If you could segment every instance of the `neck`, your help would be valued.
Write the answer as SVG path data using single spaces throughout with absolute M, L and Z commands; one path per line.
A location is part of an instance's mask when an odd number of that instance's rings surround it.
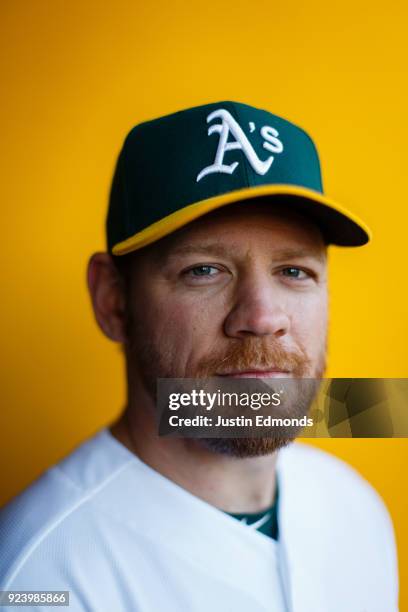
M 258 457 L 236 458 L 213 452 L 201 445 L 199 440 L 158 436 L 153 414 L 142 408 L 145 402 L 139 401 L 130 404 L 119 419 L 111 428 L 111 433 L 132 452 L 152 468 L 199 498 L 224 511 L 233 513 L 260 512 L 272 504 L 276 487 L 275 468 L 277 453 Z

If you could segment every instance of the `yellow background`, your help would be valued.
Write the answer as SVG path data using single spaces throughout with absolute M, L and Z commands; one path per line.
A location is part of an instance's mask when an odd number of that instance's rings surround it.
M 139 121 L 193 105 L 230 98 L 267 108 L 301 125 L 311 133 L 321 153 L 326 192 L 365 219 L 374 231 L 373 244 L 358 250 L 331 249 L 331 311 L 329 376 L 407 377 L 407 210 L 405 177 L 407 162 L 407 6 L 405 2 L 376 3 L 347 0 L 337 3 L 312 0 L 298 2 L 186 0 L 146 2 L 118 0 L 108 3 L 85 0 L 64 1 L 3 2 L 1 12 L 2 121 L 1 200 L 1 273 L 0 328 L 3 347 L 1 365 L 1 501 L 6 501 L 49 465 L 117 414 L 125 399 L 120 350 L 103 337 L 94 323 L 84 281 L 88 255 L 104 246 L 104 222 L 109 184 L 116 155 L 127 131 Z M 405 484 L 408 440 L 321 440 L 317 444 L 352 463 L 377 488 L 390 509 L 398 538 L 401 583 L 408 581 L 408 497 Z M 402 589 L 401 610 L 408 610 L 408 594 Z

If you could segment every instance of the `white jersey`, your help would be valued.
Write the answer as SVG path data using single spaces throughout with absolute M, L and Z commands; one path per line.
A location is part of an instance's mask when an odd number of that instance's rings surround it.
M 107 429 L 103 429 L 48 471 L 0 512 L 0 590 L 70 591 L 70 612 L 373 612 L 395 612 L 398 608 L 397 563 L 393 530 L 387 511 L 375 491 L 344 463 L 325 453 L 296 442 L 279 452 L 277 466 L 279 482 L 279 542 L 275 541 L 198 498 L 146 465 L 115 439 Z

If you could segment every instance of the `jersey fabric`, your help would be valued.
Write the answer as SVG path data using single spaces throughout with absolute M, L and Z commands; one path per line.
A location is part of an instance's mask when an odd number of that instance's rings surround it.
M 392 525 L 383 503 L 371 487 L 342 462 L 320 451 L 296 442 L 279 451 L 277 466 L 279 485 L 279 541 L 252 529 L 193 495 L 146 465 L 104 429 L 84 443 L 6 506 L 0 513 L 0 590 L 68 590 L 70 594 L 70 612 L 151 612 L 161 610 L 168 612 L 267 612 L 293 611 L 298 612 L 394 612 L 398 609 L 397 598 L 398 588 L 396 555 Z M 24 609 L 39 610 L 44 608 L 32 606 Z

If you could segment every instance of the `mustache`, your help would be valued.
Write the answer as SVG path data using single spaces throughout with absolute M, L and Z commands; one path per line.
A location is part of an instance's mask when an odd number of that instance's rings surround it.
M 277 340 L 265 340 L 250 337 L 231 345 L 227 351 L 214 354 L 200 362 L 194 372 L 187 376 L 202 378 L 214 376 L 218 373 L 233 371 L 241 371 L 257 369 L 277 369 L 290 372 L 297 377 L 305 376 L 310 370 L 311 362 L 302 346 L 296 349 L 287 349 Z

